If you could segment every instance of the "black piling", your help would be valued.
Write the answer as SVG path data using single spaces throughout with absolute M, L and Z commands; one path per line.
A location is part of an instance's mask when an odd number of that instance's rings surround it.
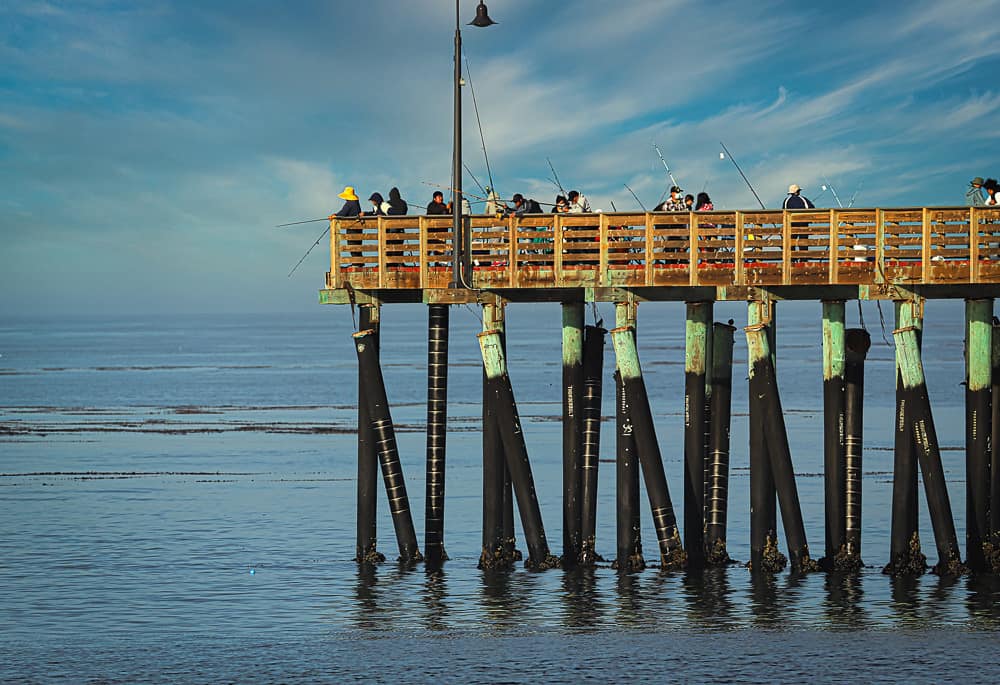
M 939 559 L 933 571 L 939 575 L 960 575 L 968 570 L 961 562 L 960 553 L 943 468 L 917 341 L 915 327 L 894 330 L 895 343 L 900 355 L 900 369 L 904 392 L 904 424 L 914 443 L 922 476 Z
M 635 444 L 649 499 L 661 557 L 661 570 L 683 568 L 686 564 L 686 554 L 682 548 L 681 541 L 663 467 L 661 454 L 656 437 L 652 415 L 635 345 L 633 329 L 627 327 L 614 329 L 611 333 L 616 355 L 616 363 L 621 379 L 628 406 Z
M 918 473 L 917 458 L 913 438 L 905 420 L 906 414 L 906 394 L 904 390 L 900 370 L 902 350 L 896 345 L 896 405 L 894 427 L 894 458 L 890 548 L 890 560 L 882 572 L 894 576 L 922 575 L 927 570 L 926 558 L 921 551 L 918 527 Z M 896 301 L 895 306 L 895 320 L 897 329 L 913 327 L 918 348 L 921 339 L 920 332 L 923 322 L 922 301 Z
M 764 435 L 764 440 L 769 458 L 786 536 L 792 572 L 798 573 L 818 570 L 818 565 L 810 557 L 794 475 L 793 466 L 773 364 L 768 344 L 767 327 L 764 323 L 746 327 L 750 373 L 750 403 L 751 423 L 757 422 Z
M 705 475 L 707 460 L 706 430 L 707 422 L 707 373 L 711 365 L 711 335 L 713 306 L 711 302 L 689 302 L 686 306 L 685 350 L 684 445 L 685 474 L 684 483 L 684 532 L 689 568 L 700 568 L 704 566 L 705 556 Z
M 353 334 L 362 382 L 366 388 L 365 397 L 392 518 L 402 563 L 411 563 L 422 560 L 418 545 L 401 466 L 388 402 L 378 356 L 378 347 L 369 343 L 377 341 L 377 337 L 370 329 Z
M 861 549 L 863 457 L 863 415 L 864 369 L 866 356 L 871 344 L 870 334 L 865 329 L 849 329 L 846 333 L 846 356 L 844 402 L 844 446 L 845 495 L 844 518 L 845 526 L 844 551 L 835 558 L 835 570 L 855 572 L 862 568 Z
M 731 563 L 726 544 L 727 534 L 732 382 L 732 366 L 735 328 L 730 320 L 729 324 L 715 323 L 713 327 L 710 409 L 710 424 L 708 448 L 708 468 L 705 545 L 706 563 L 710 565 L 723 565 Z
M 987 565 L 991 572 L 1000 574 L 1000 322 L 994 317 L 992 326 L 991 347 L 991 445 L 989 511 L 989 536 L 986 549 Z
M 992 350 L 992 299 L 977 299 L 965 301 L 966 319 L 965 357 L 966 361 L 966 546 L 967 563 L 971 571 L 980 572 L 987 570 L 986 545 L 989 541 L 990 517 L 991 386 Z
M 448 558 L 444 548 L 445 469 L 446 463 L 448 356 L 449 318 L 449 306 L 444 304 L 430 304 L 428 308 L 428 360 L 426 490 L 425 515 L 425 562 L 430 568 L 435 568 Z
M 845 301 L 835 301 L 824 301 L 822 305 L 824 428 L 824 493 L 825 515 L 825 562 L 829 568 L 833 567 L 836 556 L 842 552 L 845 542 L 845 461 L 844 432 L 845 318 Z
M 597 498 L 602 395 L 603 357 L 606 330 L 596 326 L 586 326 L 583 351 L 584 387 L 582 403 L 583 419 L 580 499 L 581 505 L 581 550 L 579 561 L 581 565 L 590 566 L 603 559 L 596 553 Z
M 777 513 L 775 485 L 762 424 L 751 412 L 749 425 L 750 507 L 751 558 L 749 565 L 751 570 L 771 573 L 781 571 L 785 566 L 787 561 L 777 548 Z M 773 365 L 775 359 L 774 328 L 773 323 L 775 310 L 773 302 L 751 301 L 748 306 L 748 321 L 751 326 L 763 323 L 772 323 L 768 331 L 770 357 Z
M 361 376 L 359 366 L 358 401 L 358 454 L 356 562 L 361 563 L 376 563 L 384 561 L 385 557 L 377 551 L 377 528 L 376 517 L 377 503 L 378 455 L 368 410 L 367 387 Z M 359 330 L 370 330 L 369 343 L 377 359 L 379 347 L 379 305 L 366 304 L 359 307 Z
M 504 552 L 504 498 L 506 469 L 503 447 L 498 431 L 496 417 L 488 380 L 484 369 L 483 374 L 483 412 L 482 429 L 483 451 L 483 493 L 482 546 L 479 567 L 483 569 L 509 568 L 512 562 Z M 483 307 L 484 321 L 484 328 L 488 330 L 503 330 L 503 305 L 488 304 Z
M 563 407 L 563 564 L 568 568 L 576 563 L 581 553 L 581 448 L 583 429 L 583 414 L 582 401 L 584 380 L 583 367 L 584 303 L 580 302 L 562 303 Z
M 493 330 L 478 334 L 490 395 L 495 412 L 497 426 L 503 445 L 503 449 L 517 502 L 529 554 L 526 566 L 535 569 L 551 568 L 558 565 L 558 559 L 550 554 L 545 535 L 526 446 L 513 392 L 507 371 L 505 357 L 499 331 Z

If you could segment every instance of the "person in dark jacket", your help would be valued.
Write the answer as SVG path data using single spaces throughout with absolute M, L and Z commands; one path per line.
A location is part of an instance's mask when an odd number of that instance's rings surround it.
M 370 216 L 385 216 L 388 207 L 380 193 L 374 192 L 369 198 L 369 200 L 372 204 L 372 209 L 366 214 Z
M 408 204 L 401 198 L 399 189 L 394 187 L 389 190 L 389 198 L 386 209 L 386 215 L 391 216 L 397 216 L 406 215 L 408 211 Z M 387 233 L 394 234 L 400 234 L 405 232 L 403 228 L 393 227 L 390 225 L 387 229 Z M 400 257 L 404 254 L 401 250 L 395 250 L 387 251 L 388 256 Z M 402 245 L 404 241 L 401 239 L 386 240 L 388 245 Z
M 359 198 L 355 192 L 354 187 L 346 186 L 344 191 L 337 196 L 345 201 L 343 206 L 337 213 L 328 217 L 331 221 L 336 218 L 340 218 L 361 217 L 362 213 Z M 354 246 L 358 246 L 362 244 L 362 240 L 348 240 L 348 245 Z M 349 254 L 353 257 L 361 257 L 363 253 L 359 250 L 352 250 Z
M 815 208 L 814 204 L 807 198 L 801 195 L 801 188 L 796 184 L 789 185 L 788 194 L 783 203 L 783 209 L 811 209 Z
M 386 213 L 391 216 L 396 215 L 406 215 L 408 211 L 408 204 L 401 198 L 400 191 L 394 186 L 389 192 L 389 198 L 388 200 L 389 208 Z
M 517 193 L 512 196 L 512 201 L 514 205 L 513 213 L 519 216 L 526 214 L 538 214 L 543 213 L 538 202 L 529 198 L 525 198 L 521 193 Z
M 426 215 L 446 215 L 450 213 L 448 207 L 444 202 L 444 197 L 442 191 L 434 191 L 431 203 L 428 204 L 426 210 Z

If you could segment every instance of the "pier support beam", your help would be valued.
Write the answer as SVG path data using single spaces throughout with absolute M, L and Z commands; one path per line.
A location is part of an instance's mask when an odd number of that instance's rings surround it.
M 368 410 L 367 387 L 361 376 L 359 366 L 358 401 L 358 454 L 356 562 L 361 563 L 378 563 L 384 561 L 386 557 L 377 551 L 377 528 L 376 517 L 377 503 L 378 455 Z M 359 331 L 371 330 L 369 343 L 377 359 L 379 350 L 379 337 L 380 309 L 378 304 L 364 304 L 359 307 Z
M 861 549 L 863 458 L 863 414 L 864 370 L 867 353 L 871 346 L 871 335 L 865 329 L 851 329 L 846 332 L 846 351 L 844 409 L 844 497 L 844 552 L 835 558 L 835 570 L 855 573 L 862 568 Z
M 642 549 L 639 504 L 640 490 L 638 461 L 628 403 L 621 380 L 621 376 L 616 367 L 614 375 L 616 388 L 616 526 L 617 558 L 613 565 L 620 573 L 628 573 L 645 569 L 645 564 Z M 632 332 L 634 346 L 636 331 L 636 304 L 632 302 L 624 302 L 616 304 L 616 328 L 629 328 Z
M 684 487 L 684 538 L 688 555 L 688 567 L 699 568 L 704 567 L 705 555 L 704 529 L 705 525 L 705 479 L 707 456 L 706 444 L 708 383 L 707 374 L 711 364 L 711 339 L 713 306 L 711 302 L 687 302 L 686 308 L 685 346 L 684 449 L 685 470 Z
M 585 330 L 583 357 L 584 376 L 583 409 L 582 460 L 580 496 L 581 504 L 581 527 L 582 545 L 579 560 L 581 565 L 592 566 L 598 561 L 604 561 L 596 552 L 597 498 L 602 396 L 603 357 L 606 329 L 595 326 L 587 326 Z
M 966 365 L 966 544 L 967 563 L 971 571 L 980 572 L 987 570 L 985 545 L 990 539 L 990 461 L 991 415 L 992 317 L 993 299 L 970 299 L 965 301 L 966 325 L 965 357 Z
M 750 567 L 752 571 L 776 572 L 784 569 L 787 559 L 778 551 L 777 538 L 777 514 L 775 484 L 761 422 L 750 420 L 749 427 L 750 505 L 751 556 Z M 751 301 L 748 305 L 748 325 L 768 324 L 767 332 L 769 355 L 773 366 L 775 362 L 775 307 L 773 301 Z
M 723 565 L 731 563 L 726 544 L 727 532 L 732 382 L 732 366 L 735 328 L 730 320 L 729 324 L 715 323 L 713 327 L 710 408 L 709 412 L 710 422 L 708 445 L 708 473 L 707 486 L 705 547 L 706 563 L 710 565 Z
M 382 374 L 378 357 L 378 346 L 369 344 L 378 339 L 370 329 L 353 334 L 359 362 L 361 379 L 366 387 L 365 397 L 382 473 L 400 554 L 400 562 L 409 563 L 423 560 L 418 548 L 416 535 L 408 499 Z
M 652 415 L 636 349 L 633 330 L 629 328 L 616 328 L 611 333 L 616 356 L 616 362 L 627 401 L 637 451 L 649 499 L 661 557 L 661 570 L 683 568 L 686 564 L 686 555 L 682 547 L 680 537 L 663 467 L 662 458 L 656 437 Z
M 429 304 L 428 309 L 428 361 L 426 485 L 425 518 L 425 561 L 428 567 L 437 568 L 447 557 L 444 547 L 445 469 L 446 463 L 448 359 L 449 327 L 449 306 L 444 304 Z
M 505 356 L 499 330 L 490 330 L 478 334 L 484 366 L 488 381 L 488 390 L 493 407 L 507 465 L 517 500 L 522 526 L 530 555 L 525 566 L 539 570 L 558 566 L 558 559 L 550 554 L 543 526 L 525 441 L 507 369 Z
M 565 568 L 576 564 L 581 552 L 581 503 L 580 499 L 581 443 L 583 428 L 582 394 L 583 390 L 583 360 L 584 302 L 568 302 L 562 304 L 562 326 L 563 390 L 562 394 L 563 422 L 563 560 Z
M 504 537 L 504 498 L 506 469 L 503 447 L 498 431 L 495 411 L 485 370 L 483 374 L 483 411 L 482 428 L 483 450 L 483 512 L 482 527 L 483 539 L 479 567 L 483 569 L 509 568 L 513 561 L 505 554 Z M 501 345 L 503 344 L 504 316 L 504 307 L 502 303 L 483 305 L 483 329 L 500 331 Z
M 764 323 L 746 327 L 750 370 L 750 425 L 756 424 L 763 434 L 782 516 L 782 521 L 786 536 L 792 571 L 796 573 L 818 570 L 818 565 L 810 558 L 795 480 L 793 466 L 773 364 L 768 344 L 767 327 Z
M 960 553 L 938 443 L 925 381 L 915 328 L 909 327 L 893 331 L 894 340 L 900 355 L 900 372 L 903 384 L 904 424 L 914 443 L 923 479 L 939 560 L 933 571 L 940 575 L 960 575 L 968 570 L 961 562 Z
M 843 300 L 822 302 L 822 311 L 824 426 L 824 486 L 825 518 L 825 562 L 829 568 L 833 567 L 835 558 L 843 550 L 845 533 L 844 402 L 845 348 L 845 304 Z
M 882 572 L 893 576 L 912 575 L 921 575 L 927 571 L 926 559 L 921 550 L 918 526 L 918 501 L 917 497 L 918 475 L 917 459 L 913 439 L 905 420 L 906 410 L 901 372 L 901 349 L 896 345 L 896 405 L 894 431 L 894 462 L 890 549 L 890 560 Z M 921 342 L 921 331 L 923 324 L 923 300 L 895 301 L 895 317 L 896 329 L 913 328 L 918 350 Z

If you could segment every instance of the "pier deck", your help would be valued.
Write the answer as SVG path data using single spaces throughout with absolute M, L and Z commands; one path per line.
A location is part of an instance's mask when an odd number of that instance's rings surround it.
M 469 288 L 452 289 L 452 217 L 406 216 L 332 220 L 330 233 L 331 263 L 319 300 L 326 305 L 368 301 L 446 303 L 477 302 L 490 295 L 514 301 L 563 301 L 579 298 L 582 289 L 587 301 L 618 301 L 626 295 L 639 300 L 758 300 L 764 290 L 772 299 L 907 299 L 916 295 L 927 297 L 1000 297 L 1000 208 L 927 207 L 923 208 L 730 211 L 687 213 L 618 213 L 467 217 L 473 266 Z

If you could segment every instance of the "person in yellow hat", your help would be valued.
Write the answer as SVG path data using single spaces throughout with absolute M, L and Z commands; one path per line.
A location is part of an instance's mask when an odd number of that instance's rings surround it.
M 335 214 L 330 215 L 328 218 L 332 221 L 337 218 L 361 217 L 362 213 L 359 198 L 356 193 L 354 187 L 348 186 L 337 196 L 345 201 L 343 207 Z M 358 246 L 362 244 L 362 240 L 347 240 L 349 246 Z M 351 257 L 362 257 L 363 253 L 359 250 L 351 250 Z

